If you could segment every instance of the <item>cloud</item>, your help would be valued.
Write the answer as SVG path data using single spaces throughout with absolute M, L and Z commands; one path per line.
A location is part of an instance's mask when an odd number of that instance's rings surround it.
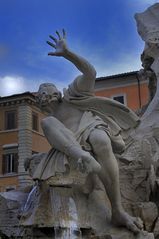
M 55 80 L 49 78 L 41 79 L 28 79 L 22 76 L 17 76 L 5 75 L 7 76 L 0 77 L 0 95 L 1 97 L 10 95 L 22 93 L 27 91 L 34 92 L 38 91 L 39 85 L 45 82 L 54 83 L 57 87 L 58 89 L 62 91 L 63 88 L 67 86 L 66 85 L 65 83 L 59 83 L 57 79 Z
M 157 0 L 135 0 L 131 3 L 138 5 L 136 6 L 146 6 L 151 4 L 151 5 L 156 3 L 159 1 Z
M 139 70 L 141 67 L 140 55 L 135 54 L 131 54 L 130 53 L 126 54 L 120 55 L 121 56 L 117 59 L 113 61 L 109 59 L 109 61 L 107 61 L 103 59 L 96 59 L 95 58 L 94 63 L 97 73 L 98 77 L 103 76 L 107 76 L 121 73 L 133 71 Z
M 39 87 L 39 85 L 45 82 L 54 83 L 57 87 L 58 89 L 62 91 L 68 84 L 70 82 L 80 73 L 76 71 L 72 71 L 72 74 L 68 76 L 66 80 L 62 82 L 59 81 L 58 74 L 57 77 L 53 79 L 48 77 L 45 77 L 45 79 L 26 78 L 23 76 L 14 76 L 8 75 L 1 77 L 0 78 L 0 96 L 4 96 L 21 93 L 28 91 L 33 92 L 37 91 Z M 119 59 L 113 60 L 107 60 L 95 55 L 92 57 L 92 55 L 87 58 L 91 59 L 92 58 L 92 63 L 95 67 L 97 72 L 97 76 L 99 77 L 103 76 L 107 76 L 121 73 L 126 72 L 139 70 L 141 67 L 140 56 L 136 54 L 125 53 L 125 54 L 120 55 Z
M 14 94 L 22 92 L 25 90 L 25 82 L 23 78 L 24 77 L 16 76 L 11 76 L 7 75 L 3 77 L 0 77 L 0 96 L 2 96 Z
M 118 49 L 118 53 L 113 55 L 109 52 L 107 54 L 107 48 L 106 50 L 103 46 L 103 49 L 99 48 L 99 47 L 95 49 L 92 47 L 92 51 L 87 50 L 90 48 L 83 50 L 81 46 L 81 54 L 85 54 L 86 59 L 94 66 L 97 72 L 97 76 L 99 77 L 103 76 L 107 76 L 121 73 L 139 70 L 141 67 L 140 55 L 141 55 L 143 48 L 143 42 L 136 44 L 136 48 L 132 47 L 132 49 L 124 49 L 121 45 L 119 48 L 116 46 L 116 42 L 112 42 L 111 48 Z M 81 45 L 79 43 L 79 46 L 78 53 Z
M 131 0 L 128 2 L 126 3 L 128 4 L 132 7 L 136 9 L 136 10 L 140 8 L 143 10 L 146 10 L 146 8 L 154 4 L 159 2 L 158 0 L 135 0 L 131 1 Z
M 140 0 L 139 3 L 140 4 L 153 4 L 158 2 L 158 0 Z
M 46 57 L 43 55 L 44 51 L 39 51 L 39 56 L 37 53 L 37 57 L 35 63 L 39 63 L 41 68 L 40 60 L 38 59 L 40 54 L 40 59 L 42 59 L 44 67 L 46 67 L 45 72 L 43 68 L 36 76 L 34 71 L 29 73 L 29 77 L 22 75 L 6 75 L 0 78 L 0 96 L 10 95 L 27 91 L 33 92 L 38 90 L 40 84 L 46 82 L 54 83 L 60 91 L 65 87 L 80 73 L 72 64 L 64 59 L 56 60 L 53 61 L 44 59 Z M 100 47 L 99 45 L 95 47 L 90 45 L 90 43 L 86 42 L 83 45 L 78 39 L 78 45 L 76 41 L 72 41 L 73 48 L 76 52 L 85 57 L 88 61 L 92 63 L 96 69 L 98 77 L 103 76 L 107 76 L 126 72 L 139 70 L 141 68 L 140 55 L 142 51 L 141 47 L 142 43 L 135 44 L 135 47 L 124 49 L 123 46 L 117 47 L 116 42 L 112 41 L 111 46 L 112 49 L 118 49 L 118 54 L 112 54 L 112 52 L 107 50 L 107 46 Z M 33 58 L 30 56 L 29 60 Z

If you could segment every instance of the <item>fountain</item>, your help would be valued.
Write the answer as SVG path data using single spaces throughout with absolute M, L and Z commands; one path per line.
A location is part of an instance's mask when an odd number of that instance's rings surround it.
M 28 192 L 20 191 L 13 191 L 0 193 L 0 232 L 1 238 L 43 238 L 47 239 L 51 238 L 58 239 L 128 239 L 150 239 L 159 238 L 159 219 L 158 215 L 159 197 L 158 191 L 159 183 L 159 152 L 158 148 L 159 142 L 158 105 L 159 100 L 158 85 L 157 82 L 155 93 L 147 105 L 142 111 L 142 115 L 139 120 L 135 114 L 125 107 L 110 100 L 106 100 L 106 111 L 102 106 L 105 99 L 100 99 L 92 96 L 91 92 L 87 90 L 83 93 L 77 91 L 78 86 L 81 90 L 83 86 L 78 79 L 64 92 L 64 98 L 61 98 L 61 94 L 53 84 L 43 84 L 39 90 L 39 103 L 44 110 L 55 113 L 57 117 L 49 117 L 42 122 L 44 132 L 50 144 L 55 147 L 49 153 L 32 155 L 32 158 L 26 160 L 25 166 L 33 180 L 31 188 Z M 123 205 L 123 221 L 119 222 L 117 218 L 111 221 L 111 217 L 114 213 L 113 202 L 110 190 L 108 186 L 108 195 L 106 194 L 104 177 L 100 174 L 103 169 L 95 160 L 97 150 L 90 143 L 93 134 L 90 134 L 96 129 L 100 129 L 107 133 L 110 137 L 113 148 L 112 160 L 116 156 L 119 166 L 120 175 L 121 203 L 119 195 L 117 202 Z M 159 72 L 159 16 L 159 4 L 157 3 L 149 8 L 144 12 L 135 16 L 138 27 L 138 31 L 145 43 L 144 53 L 142 55 L 142 60 L 151 58 L 149 69 L 158 83 Z M 50 42 L 47 43 L 57 51 L 49 53 L 50 55 L 63 56 L 72 62 L 82 71 L 84 75 L 89 72 L 94 78 L 94 69 L 90 64 L 67 49 L 65 38 L 65 31 L 63 31 L 63 40 L 58 32 L 59 41 L 51 36 L 56 45 Z M 77 114 L 77 108 L 84 111 L 79 124 L 78 129 L 74 131 L 72 127 L 75 123 L 69 125 L 69 129 L 61 123 L 63 122 L 67 125 L 68 118 L 60 121 L 56 119 L 62 117 L 57 111 L 57 105 L 63 105 L 68 110 L 62 109 L 61 113 Z M 119 144 L 114 144 L 111 137 L 110 132 L 106 126 L 105 120 L 112 129 L 118 131 L 120 125 L 125 133 L 125 137 L 126 147 L 124 153 L 121 153 L 123 142 L 119 134 L 116 139 Z M 118 186 L 113 186 L 114 181 L 118 182 L 118 178 L 112 178 L 112 170 L 107 183 L 111 177 L 111 190 L 115 187 L 116 192 L 118 192 Z M 143 229 L 139 229 L 139 224 L 137 225 L 137 217 L 141 218 L 143 222 Z M 125 221 L 125 214 L 129 222 L 129 227 Z M 99 102 L 102 103 L 98 112 Z M 117 123 L 112 120 L 116 117 Z M 88 87 L 86 83 L 83 87 Z M 61 42 L 63 48 L 61 51 Z M 82 103 L 86 100 L 86 104 Z M 127 130 L 131 128 L 131 132 Z

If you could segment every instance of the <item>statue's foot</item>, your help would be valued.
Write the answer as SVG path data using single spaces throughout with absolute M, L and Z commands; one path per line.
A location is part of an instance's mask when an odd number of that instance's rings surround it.
M 135 233 L 139 233 L 143 228 L 143 223 L 141 219 L 136 217 L 133 217 L 128 214 L 123 210 L 113 213 L 112 218 L 112 222 L 117 226 L 124 226 L 129 230 Z
M 78 161 L 78 167 L 80 171 L 84 173 L 84 172 L 89 173 L 99 173 L 99 172 L 101 169 L 101 167 L 99 163 L 87 152 L 85 152 L 80 158 Z

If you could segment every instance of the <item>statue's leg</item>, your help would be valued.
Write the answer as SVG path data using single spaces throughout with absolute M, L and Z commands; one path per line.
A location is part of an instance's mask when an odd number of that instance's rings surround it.
M 142 224 L 139 219 L 137 219 L 128 215 L 124 210 L 121 203 L 120 189 L 119 182 L 119 172 L 118 165 L 116 159 L 112 150 L 111 141 L 109 137 L 105 132 L 100 129 L 94 129 L 91 133 L 89 137 L 89 141 L 92 146 L 94 157 L 97 159 L 101 166 L 101 170 L 98 174 L 99 177 L 103 183 L 111 203 L 112 209 L 112 222 L 118 225 L 122 225 L 127 227 L 129 229 L 134 232 L 137 232 L 142 228 Z
M 57 119 L 54 117 L 50 116 L 45 118 L 44 118 L 41 123 L 42 128 L 45 136 L 50 144 L 52 146 L 56 149 L 62 152 L 65 152 L 66 148 L 71 145 L 76 145 L 74 146 L 80 147 L 79 143 L 76 140 L 72 132 L 63 125 L 65 124 L 62 123 Z
M 87 152 L 83 150 L 71 131 L 67 128 L 66 128 L 64 124 L 54 117 L 50 116 L 42 120 L 41 124 L 42 126 L 43 131 L 48 141 L 52 147 L 64 153 L 68 156 L 78 161 L 79 161 L 79 165 L 86 166 L 80 170 L 85 170 L 89 173 L 90 172 L 98 172 L 101 168 L 98 162 Z

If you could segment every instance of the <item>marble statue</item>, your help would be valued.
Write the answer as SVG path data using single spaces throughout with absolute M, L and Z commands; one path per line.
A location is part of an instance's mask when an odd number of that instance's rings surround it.
M 116 101 L 99 97 L 93 95 L 96 76 L 96 72 L 93 66 L 83 58 L 72 52 L 68 47 L 66 41 L 66 34 L 63 29 L 63 34 L 56 33 L 58 38 L 50 36 L 53 42 L 46 42 L 56 50 L 47 54 L 51 56 L 62 57 L 68 60 L 74 64 L 82 74 L 75 79 L 64 92 L 63 98 L 61 94 L 53 84 L 42 84 L 39 89 L 38 96 L 39 102 L 43 110 L 47 111 L 51 115 L 42 120 L 41 124 L 45 135 L 48 141 L 53 148 L 46 157 L 39 164 L 33 175 L 33 179 L 47 181 L 58 172 L 65 172 L 69 166 L 69 160 L 74 159 L 76 166 L 81 172 L 85 172 L 89 175 L 97 174 L 104 186 L 110 200 L 112 209 L 112 220 L 114 224 L 121 226 L 125 226 L 130 230 L 134 232 L 139 232 L 142 228 L 142 223 L 139 218 L 132 217 L 127 214 L 122 207 L 119 184 L 119 172 L 117 163 L 114 152 L 122 153 L 125 147 L 124 142 L 121 136 L 121 131 L 136 127 L 139 121 L 137 117 L 132 111 Z
M 42 127 L 45 135 L 52 148 L 48 153 L 39 153 L 26 160 L 24 164 L 26 171 L 28 168 L 34 186 L 30 189 L 0 193 L 0 235 L 15 238 L 25 238 L 86 239 L 90 238 L 137 239 L 159 239 L 159 108 L 159 7 L 159 2 L 141 13 L 135 15 L 138 31 L 145 43 L 145 47 L 141 57 L 143 69 L 139 73 L 141 77 L 148 79 L 150 96 L 140 118 L 128 108 L 118 102 L 102 97 L 94 96 L 94 88 L 96 72 L 93 66 L 83 58 L 72 52 L 67 46 L 65 30 L 61 34 L 56 31 L 57 37 L 49 36 L 54 41 L 47 43 L 56 50 L 48 54 L 51 56 L 62 57 L 73 63 L 82 74 L 75 79 L 62 94 L 52 83 L 41 84 L 37 97 L 37 101 L 48 116 L 42 120 Z

